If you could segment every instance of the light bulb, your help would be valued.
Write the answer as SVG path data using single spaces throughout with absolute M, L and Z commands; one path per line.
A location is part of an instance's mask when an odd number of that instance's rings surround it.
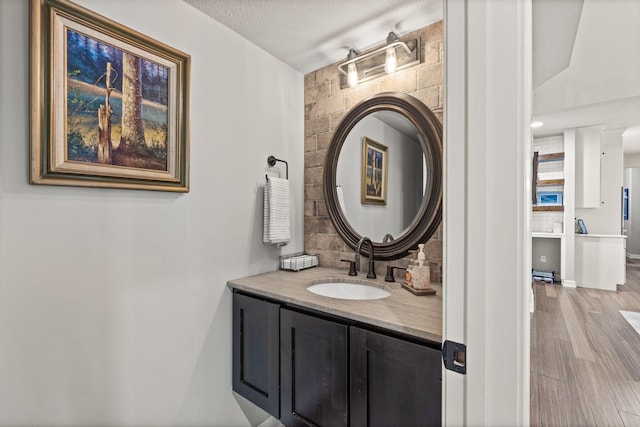
M 350 63 L 348 66 L 348 83 L 350 87 L 354 87 L 357 85 L 358 81 L 358 72 L 355 63 Z
M 385 72 L 389 74 L 395 72 L 397 67 L 397 62 L 395 49 L 396 48 L 392 47 L 386 50 L 385 68 Z

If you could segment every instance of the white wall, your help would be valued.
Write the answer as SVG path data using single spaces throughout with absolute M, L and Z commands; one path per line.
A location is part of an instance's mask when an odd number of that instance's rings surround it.
M 624 167 L 627 168 L 640 167 L 640 153 L 631 153 L 629 154 L 625 154 L 624 157 Z
M 602 155 L 601 159 L 600 182 L 600 196 L 601 200 L 600 207 L 594 208 L 575 208 L 576 218 L 583 218 L 589 234 L 621 234 L 621 190 L 623 183 L 623 163 L 622 140 L 621 132 L 617 130 L 600 133 L 601 140 L 600 145 Z
M 532 238 L 532 268 L 539 271 L 554 272 L 557 281 L 563 277 L 561 266 L 561 238 Z M 546 257 L 546 261 L 542 261 L 542 256 Z
M 28 1 L 1 0 L 0 7 L 0 259 L 0 425 L 241 426 L 258 423 L 266 416 L 234 396 L 231 390 L 231 295 L 225 284 L 228 279 L 276 269 L 279 250 L 261 244 L 261 193 L 268 154 L 289 160 L 292 189 L 292 243 L 281 251 L 287 253 L 303 249 L 303 76 L 179 0 L 80 0 L 81 4 L 123 24 L 191 54 L 191 192 L 183 195 L 155 192 L 28 185 Z

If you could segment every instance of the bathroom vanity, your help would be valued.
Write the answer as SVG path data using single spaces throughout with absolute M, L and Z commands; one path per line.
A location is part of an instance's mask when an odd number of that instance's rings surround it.
M 350 278 L 345 270 L 314 268 L 297 272 L 280 271 L 229 281 L 228 285 L 233 291 L 233 389 L 289 426 L 441 426 L 442 365 L 441 358 L 442 326 L 442 287 L 434 284 L 437 295 L 415 296 L 396 282 L 388 283 L 381 279 Z M 354 253 L 369 258 L 368 277 L 374 277 L 374 260 L 390 261 L 405 257 L 436 234 L 442 220 L 442 126 L 435 114 L 418 99 L 403 93 L 384 92 L 365 98 L 348 111 L 335 129 L 326 155 L 322 188 L 328 216 L 336 232 Z M 366 161 L 363 174 L 354 166 L 362 156 L 362 138 L 378 134 L 380 138 L 400 132 L 404 137 L 384 138 L 383 143 L 394 151 L 394 159 L 405 158 L 391 174 L 389 164 L 382 168 L 390 174 L 385 182 L 398 190 L 375 201 L 385 209 L 372 209 L 362 183 L 366 181 Z M 357 285 L 364 295 L 386 294 L 382 299 L 348 300 L 341 293 L 357 292 L 346 284 Z M 351 205 L 341 203 L 338 190 Z M 311 293 L 310 286 L 324 294 Z M 304 247 L 312 254 L 316 249 Z
M 327 279 L 353 281 L 344 271 L 322 268 L 315 268 L 298 272 L 280 271 L 229 281 L 228 285 L 233 291 L 233 389 L 280 420 L 287 426 L 334 426 L 441 425 L 441 368 L 442 307 L 441 286 L 434 286 L 438 295 L 418 297 L 401 288 L 400 283 L 388 283 L 381 279 L 370 280 L 357 276 L 355 282 L 383 288 L 391 294 L 388 298 L 371 300 L 346 300 L 317 295 L 307 290 L 308 285 Z

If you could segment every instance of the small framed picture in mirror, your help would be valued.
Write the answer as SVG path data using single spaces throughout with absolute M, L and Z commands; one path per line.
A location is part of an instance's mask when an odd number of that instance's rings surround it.
M 367 137 L 363 137 L 362 162 L 362 180 L 361 203 L 366 204 L 375 204 L 386 205 L 387 189 L 387 174 L 388 152 L 388 147 L 373 140 Z

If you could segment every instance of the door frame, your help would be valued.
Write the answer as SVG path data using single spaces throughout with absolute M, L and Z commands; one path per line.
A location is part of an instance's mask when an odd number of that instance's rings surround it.
M 532 71 L 531 0 L 506 1 L 486 0 L 444 0 L 445 48 L 445 113 L 444 180 L 443 339 L 466 344 L 466 376 L 443 369 L 443 425 L 527 425 L 529 421 L 529 319 L 531 248 L 530 220 L 531 204 L 531 135 Z

